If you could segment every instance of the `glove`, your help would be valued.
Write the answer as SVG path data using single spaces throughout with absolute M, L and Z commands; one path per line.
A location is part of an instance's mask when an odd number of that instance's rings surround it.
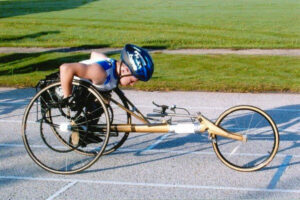
M 60 105 L 62 108 L 67 107 L 71 108 L 71 110 L 75 108 L 76 106 L 76 102 L 75 102 L 73 97 L 71 96 L 64 98 L 60 101 Z

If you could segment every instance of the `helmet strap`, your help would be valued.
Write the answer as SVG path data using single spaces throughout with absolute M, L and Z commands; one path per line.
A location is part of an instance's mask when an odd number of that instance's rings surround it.
M 120 78 L 121 74 L 121 69 L 123 62 L 124 61 L 121 61 L 119 67 L 116 68 L 116 72 L 119 78 Z
M 123 62 L 121 61 L 119 66 L 117 66 L 115 70 L 118 77 L 117 84 L 118 86 L 120 84 L 121 74 L 121 67 Z
M 118 79 L 118 85 L 120 82 L 121 78 L 125 77 L 132 76 L 132 74 L 122 75 L 121 69 L 123 64 L 125 63 L 122 61 L 121 62 L 119 68 L 116 68 L 116 72 L 119 78 Z

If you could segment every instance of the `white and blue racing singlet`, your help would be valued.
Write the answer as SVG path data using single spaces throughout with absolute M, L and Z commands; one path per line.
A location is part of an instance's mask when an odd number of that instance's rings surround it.
M 116 73 L 116 60 L 109 58 L 108 59 L 98 60 L 85 60 L 80 62 L 80 63 L 87 64 L 92 64 L 96 63 L 100 65 L 100 67 L 103 67 L 107 74 L 106 79 L 104 83 L 100 85 L 92 84 L 100 91 L 108 91 L 113 89 L 117 87 L 118 83 L 118 77 Z M 88 81 L 88 80 L 81 78 L 77 77 L 73 77 L 76 79 Z

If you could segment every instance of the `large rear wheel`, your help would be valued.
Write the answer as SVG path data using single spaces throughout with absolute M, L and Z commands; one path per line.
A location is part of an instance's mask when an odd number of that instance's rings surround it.
M 107 107 L 99 93 L 91 86 L 77 82 L 73 82 L 72 93 L 73 100 L 70 105 L 65 106 L 61 104 L 62 95 L 60 82 L 49 85 L 44 88 L 35 95 L 27 107 L 23 118 L 22 127 L 22 135 L 24 144 L 27 151 L 31 158 L 42 168 L 53 173 L 64 174 L 69 174 L 76 173 L 88 168 L 96 162 L 103 153 L 109 140 L 110 126 L 110 119 Z M 90 100 L 95 101 L 103 113 L 98 120 L 98 124 L 101 124 L 102 129 L 95 133 L 91 131 L 89 126 L 92 120 L 90 116 L 91 113 L 85 111 L 85 107 L 90 103 Z

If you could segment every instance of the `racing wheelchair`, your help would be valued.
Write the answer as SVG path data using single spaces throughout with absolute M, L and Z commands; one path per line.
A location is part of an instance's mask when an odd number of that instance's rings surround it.
M 91 166 L 102 156 L 116 151 L 126 140 L 130 132 L 141 133 L 166 133 L 187 134 L 194 133 L 198 134 L 207 133 L 212 143 L 213 148 L 218 158 L 227 166 L 235 170 L 246 172 L 258 170 L 264 167 L 271 162 L 278 150 L 279 144 L 279 134 L 276 125 L 270 116 L 259 108 L 245 105 L 232 107 L 221 114 L 214 123 L 200 113 L 190 114 L 187 109 L 155 104 L 156 109 L 145 117 L 139 110 L 124 94 L 118 87 L 107 94 L 99 91 L 89 82 L 78 80 L 72 80 L 72 98 L 68 104 L 62 103 L 63 95 L 60 82 L 54 81 L 37 92 L 30 102 L 25 111 L 22 123 L 22 137 L 26 150 L 35 163 L 49 172 L 60 174 L 73 174 L 86 169 Z M 174 123 L 170 118 L 175 117 L 188 119 L 188 121 Z M 183 109 L 187 113 L 177 113 L 177 109 Z M 132 123 L 134 118 L 140 123 Z

